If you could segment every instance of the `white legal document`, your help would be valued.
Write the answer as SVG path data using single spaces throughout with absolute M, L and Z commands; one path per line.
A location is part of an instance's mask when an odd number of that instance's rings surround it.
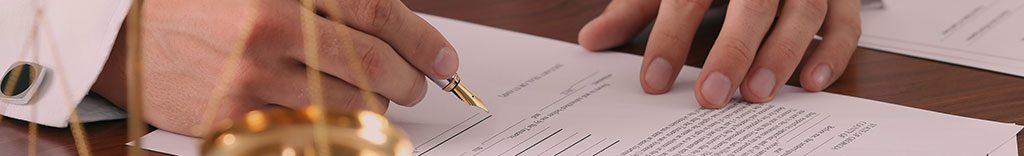
M 462 66 L 460 72 L 463 79 L 488 105 L 492 112 L 488 114 L 460 103 L 449 94 L 431 88 L 423 102 L 414 108 L 392 107 L 386 115 L 409 134 L 417 155 L 733 155 L 984 155 L 993 151 L 1021 130 L 1020 126 L 961 117 L 829 93 L 807 93 L 796 87 L 783 87 L 779 97 L 769 104 L 748 104 L 737 101 L 731 106 L 716 110 L 700 109 L 694 98 L 693 83 L 698 71 L 695 67 L 684 69 L 672 92 L 662 95 L 647 95 L 641 90 L 637 74 L 642 57 L 620 53 L 598 53 L 588 52 L 574 44 L 427 15 L 422 16 L 439 29 L 459 49 Z M 144 148 L 175 154 L 194 155 L 199 141 L 164 132 L 156 132 L 144 137 Z
M 1024 1 L 1018 0 L 892 0 L 884 2 L 884 9 L 866 9 L 862 11 L 863 33 L 860 44 L 862 46 L 918 57 L 989 70 L 1019 76 L 1024 76 L 1024 30 Z
M 1005 142 L 1005 143 L 998 148 L 992 152 L 987 155 L 989 156 L 1018 156 L 1018 150 L 1017 148 L 1018 146 L 1016 137 L 1013 137 Z
M 169 154 L 185 156 L 199 156 L 199 146 L 201 144 L 201 140 L 197 138 L 188 137 L 161 130 L 156 130 L 140 138 L 145 140 L 144 143 L 143 148 L 149 150 Z M 1018 156 L 1017 145 L 1017 138 L 1013 137 L 999 147 L 988 154 L 988 156 Z M 126 145 L 135 145 L 131 142 Z

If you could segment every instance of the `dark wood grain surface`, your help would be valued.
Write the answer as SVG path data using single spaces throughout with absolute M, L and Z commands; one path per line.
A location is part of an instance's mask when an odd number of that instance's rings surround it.
M 876 100 L 917 108 L 968 117 L 1010 123 L 1024 124 L 1024 78 L 956 65 L 862 48 L 855 53 L 846 73 L 826 91 L 846 95 Z M 605 0 L 405 0 L 406 4 L 415 11 L 447 17 L 524 33 L 575 43 L 579 29 L 591 19 L 599 15 L 609 1 Z M 126 121 L 121 120 L 85 124 L 90 146 L 94 155 L 124 155 L 126 150 Z M 29 127 L 26 122 L 6 118 L 0 124 L 0 155 L 26 155 L 28 151 Z M 69 129 L 48 128 L 39 126 L 37 153 L 41 155 L 76 155 L 76 150 Z M 716 35 L 717 27 L 714 23 L 703 26 L 694 44 L 693 52 L 706 53 Z M 644 40 L 638 40 L 615 50 L 636 54 L 643 54 Z M 689 65 L 700 66 L 704 56 L 690 56 Z M 1024 133 L 1018 133 L 1019 152 L 1024 154 Z M 796 81 L 790 79 L 789 84 L 798 85 Z

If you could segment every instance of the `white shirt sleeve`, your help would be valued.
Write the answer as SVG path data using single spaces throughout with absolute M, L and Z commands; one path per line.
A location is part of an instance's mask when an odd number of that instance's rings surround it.
M 0 112 L 5 116 L 33 122 L 52 127 L 67 127 L 71 110 L 75 109 L 89 91 L 103 67 L 111 50 L 121 25 L 130 7 L 131 0 L 49 0 L 45 1 L 7 1 L 0 5 L 0 68 L 6 72 L 8 66 L 17 61 L 32 60 L 48 69 L 34 100 L 27 105 L 9 104 L 0 102 Z M 35 40 L 31 40 L 33 25 L 37 20 L 39 24 Z M 42 3 L 42 18 L 36 18 L 37 3 Z M 38 45 L 38 49 L 33 52 L 33 45 Z

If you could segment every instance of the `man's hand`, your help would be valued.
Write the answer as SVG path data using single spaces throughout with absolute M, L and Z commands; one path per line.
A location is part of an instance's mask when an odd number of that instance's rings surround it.
M 826 88 L 842 74 L 858 42 L 860 34 L 859 0 L 733 0 L 728 3 L 725 21 L 720 34 L 710 52 L 695 87 L 697 100 L 704 108 L 720 108 L 727 104 L 734 91 L 739 88 L 744 99 L 753 102 L 768 102 L 776 95 L 777 91 L 790 77 L 804 56 L 805 51 L 816 33 L 820 33 L 823 40 L 806 61 L 800 76 L 800 81 L 804 89 L 810 91 L 820 91 Z M 652 19 L 655 23 L 646 50 L 640 75 L 643 88 L 647 93 L 660 94 L 670 90 L 685 61 L 696 30 L 713 0 L 613 0 L 604 13 L 585 26 L 579 34 L 579 43 L 588 50 L 600 50 L 622 44 L 643 29 Z
M 143 7 L 143 42 L 144 68 L 145 121 L 159 128 L 182 134 L 196 135 L 191 130 L 200 123 L 207 103 L 212 100 L 223 102 L 216 120 L 240 115 L 248 111 L 268 107 L 300 108 L 310 104 L 310 93 L 306 71 L 308 62 L 304 50 L 301 14 L 318 14 L 313 22 L 317 28 L 319 56 L 319 69 L 327 108 L 337 110 L 365 109 L 369 104 L 386 107 L 389 101 L 405 106 L 412 106 L 422 99 L 426 90 L 424 75 L 442 79 L 454 75 L 458 67 L 458 56 L 446 39 L 435 29 L 397 0 L 335 0 L 334 4 L 342 8 L 330 8 L 321 1 L 316 4 L 317 12 L 301 7 L 299 1 L 277 0 L 158 0 L 146 2 Z M 121 106 L 125 105 L 125 57 L 121 47 L 116 47 L 93 90 Z M 219 85 L 230 55 L 238 50 L 243 51 L 236 78 L 228 82 L 227 95 L 222 99 L 211 99 L 215 86 Z M 342 26 L 350 38 L 344 38 L 335 30 L 336 26 Z M 347 51 L 343 46 L 349 39 L 354 43 L 353 51 Z M 369 79 L 365 86 L 357 82 L 360 73 Z M 365 99 L 363 95 L 370 95 L 374 100 Z M 357 69 L 349 63 L 359 64 Z

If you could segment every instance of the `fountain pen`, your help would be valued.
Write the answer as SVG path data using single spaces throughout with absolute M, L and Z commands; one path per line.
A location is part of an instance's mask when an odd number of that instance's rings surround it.
M 437 79 L 430 79 L 445 91 L 452 93 L 465 104 L 479 108 L 486 112 L 490 111 L 485 107 L 483 102 L 474 94 L 470 91 L 466 85 L 462 83 L 457 73 L 451 77 L 443 80 Z

